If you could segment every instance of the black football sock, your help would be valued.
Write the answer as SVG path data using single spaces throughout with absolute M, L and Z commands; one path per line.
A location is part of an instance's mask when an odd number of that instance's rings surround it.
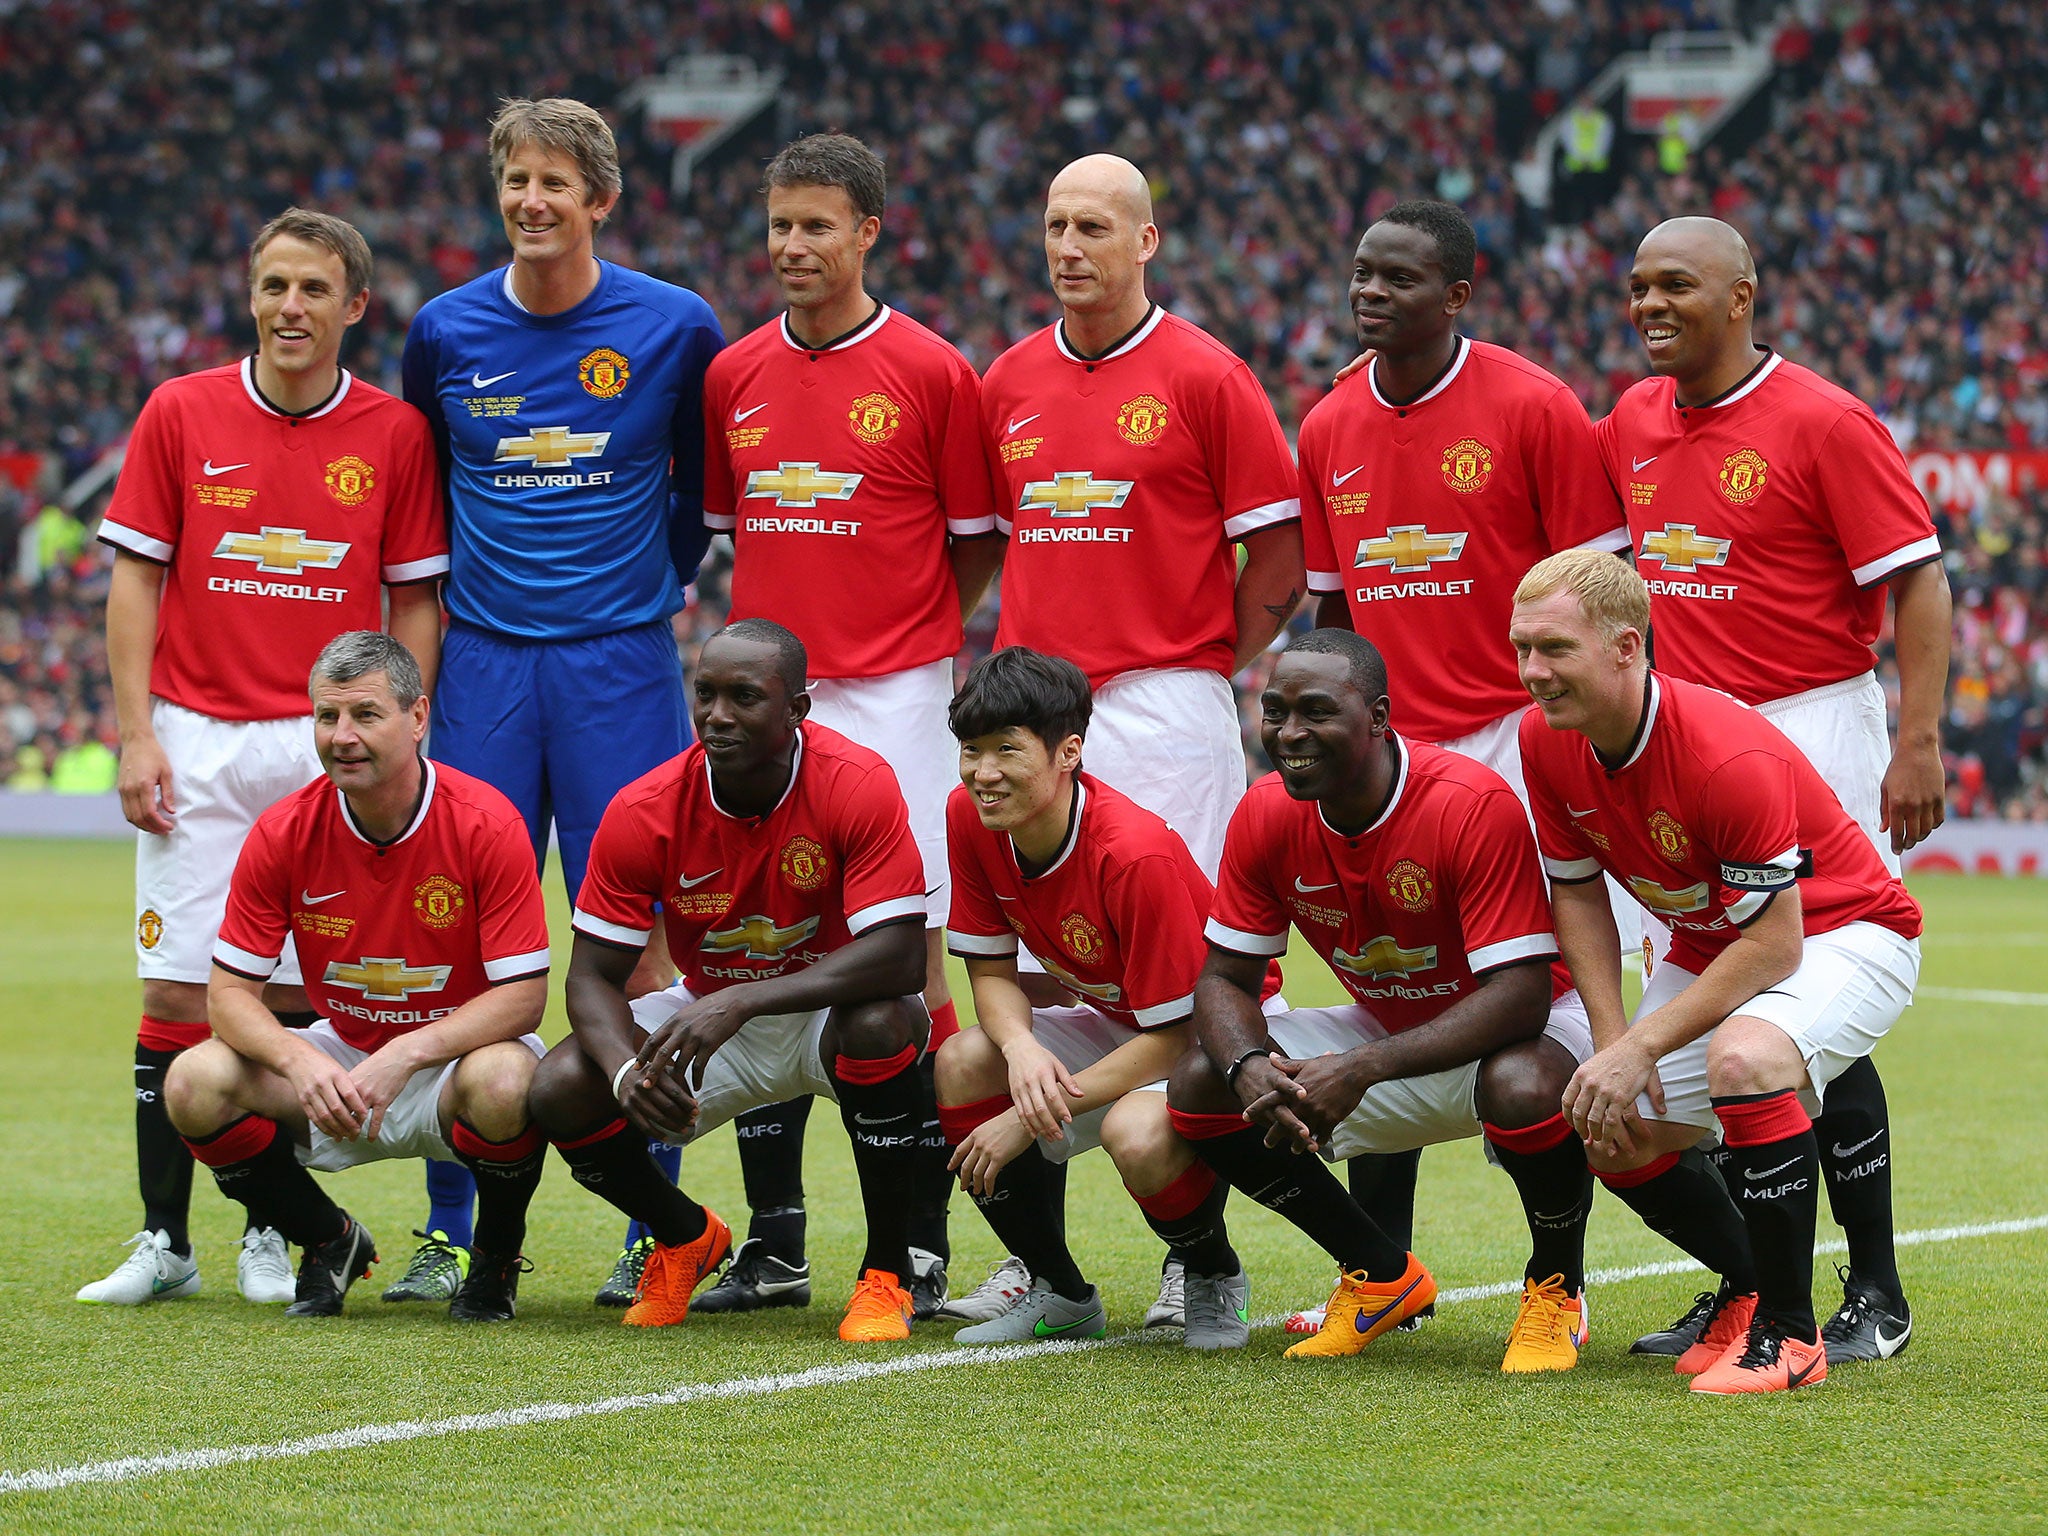
M 164 1100 L 164 1080 L 179 1051 L 153 1049 L 138 1043 L 134 1055 L 136 1141 L 138 1178 L 146 1229 L 166 1231 L 172 1251 L 182 1257 L 191 1253 L 188 1227 L 194 1158 L 183 1139 L 171 1125 Z
M 1535 1126 L 1511 1129 L 1487 1125 L 1484 1132 L 1502 1167 L 1516 1183 L 1533 1243 L 1526 1278 L 1541 1282 L 1561 1273 L 1565 1291 L 1575 1293 L 1584 1286 L 1584 1242 L 1595 1182 L 1585 1158 L 1583 1145 L 1561 1113 Z
M 1035 1281 L 1071 1301 L 1083 1301 L 1091 1289 L 1074 1260 L 1061 1231 L 1056 1208 L 1064 1193 L 1053 1173 L 1056 1166 L 1046 1160 L 1035 1142 L 1007 1164 L 996 1177 L 993 1194 L 972 1197 L 993 1231 L 1011 1253 L 1023 1262 Z
M 1415 1198 L 1421 1153 L 1420 1149 L 1397 1153 L 1364 1153 L 1347 1160 L 1347 1184 L 1354 1199 L 1392 1241 L 1407 1251 L 1413 1248 Z
M 1231 1276 L 1241 1268 L 1241 1262 L 1229 1240 L 1224 1214 L 1229 1187 L 1208 1164 L 1198 1159 L 1167 1187 L 1150 1196 L 1132 1194 L 1147 1222 L 1188 1273 L 1209 1276 Z
M 909 1246 L 936 1254 L 942 1262 L 950 1262 L 949 1225 L 949 1199 L 956 1180 L 947 1167 L 952 1150 L 943 1133 L 938 1114 L 934 1080 L 934 1053 L 929 1050 L 919 1060 L 917 1069 L 920 1080 L 922 1124 L 919 1141 L 918 1171 L 915 1182 L 909 1229 Z
M 547 1142 L 537 1126 L 529 1124 L 524 1131 L 506 1142 L 491 1142 L 458 1116 L 449 1138 L 457 1156 L 476 1179 L 477 1205 L 471 1249 L 496 1256 L 518 1255 L 523 1245 L 528 1207 L 541 1181 Z
M 666 1247 L 686 1244 L 701 1236 L 708 1226 L 708 1211 L 669 1181 L 650 1154 L 645 1136 L 631 1129 L 626 1119 L 620 1116 L 578 1135 L 554 1143 L 578 1183 L 646 1226 L 656 1242 Z
M 1905 1305 L 1894 1240 L 1890 1125 L 1885 1090 L 1872 1059 L 1864 1056 L 1827 1086 L 1822 1113 L 1814 1123 L 1831 1211 L 1847 1238 L 1851 1278 L 1883 1291 L 1901 1311 Z
M 843 1121 L 852 1144 L 866 1220 L 867 1242 L 860 1269 L 893 1273 L 906 1286 L 911 1276 L 908 1248 L 909 1215 L 918 1171 L 924 1111 L 924 1090 L 914 1066 L 918 1048 L 914 1044 L 887 1058 L 860 1058 L 839 1054 L 832 1061 L 832 1077 Z
M 1810 1341 L 1819 1332 L 1812 1307 L 1812 1253 L 1819 1198 L 1820 1162 L 1814 1127 L 1792 1089 L 1767 1094 L 1714 1097 L 1711 1101 L 1734 1153 L 1731 1163 L 1736 1201 L 1748 1227 L 1759 1276 L 1759 1314 L 1777 1318 L 1791 1335 Z
M 1750 1293 L 1757 1289 L 1757 1275 L 1748 1230 L 1718 1172 L 1696 1148 L 1662 1156 L 1639 1170 L 1597 1175 L 1648 1227 L 1723 1279 L 1735 1293 Z
M 246 1207 L 251 1225 L 274 1228 L 291 1244 L 309 1247 L 333 1240 L 347 1229 L 347 1217 L 298 1161 L 292 1139 L 274 1120 L 248 1113 L 210 1136 L 186 1139 L 193 1156 L 209 1166 L 223 1194 Z
M 766 1250 L 794 1267 L 805 1263 L 806 1215 L 802 1169 L 805 1134 L 814 1098 L 808 1095 L 750 1110 L 734 1119 L 746 1200 L 750 1209 L 748 1238 L 760 1240 Z
M 1264 1146 L 1262 1128 L 1246 1127 L 1239 1115 L 1192 1115 L 1171 1111 L 1173 1122 L 1203 1160 L 1234 1187 L 1285 1217 L 1329 1253 L 1346 1273 L 1363 1270 L 1370 1281 L 1383 1284 L 1398 1279 L 1407 1269 L 1408 1253 L 1393 1242 L 1357 1204 L 1319 1156 Z

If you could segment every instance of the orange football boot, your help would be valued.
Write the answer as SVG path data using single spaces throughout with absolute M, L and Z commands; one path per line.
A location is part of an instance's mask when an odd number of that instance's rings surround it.
M 1362 1270 L 1343 1274 L 1327 1305 L 1324 1323 L 1320 1330 L 1286 1350 L 1286 1358 L 1312 1358 L 1356 1355 L 1368 1344 L 1434 1302 L 1438 1290 L 1430 1273 L 1411 1252 L 1405 1272 L 1396 1281 L 1377 1283 L 1369 1281 Z
M 693 1242 L 668 1247 L 656 1242 L 648 1254 L 642 1275 L 638 1299 L 620 1318 L 624 1326 L 655 1327 L 679 1324 L 687 1317 L 692 1293 L 728 1256 L 731 1246 L 730 1228 L 723 1220 L 706 1207 L 707 1227 Z
M 1781 1323 L 1772 1318 L 1757 1318 L 1739 1345 L 1692 1381 L 1691 1392 L 1722 1395 L 1788 1391 L 1824 1382 L 1828 1372 L 1825 1343 L 1817 1332 L 1810 1342 L 1789 1336 Z
M 1543 1281 L 1525 1279 L 1523 1293 L 1501 1368 L 1505 1373 L 1532 1373 L 1573 1369 L 1590 1333 L 1584 1289 L 1567 1294 L 1562 1273 Z
M 1674 1373 L 1695 1376 L 1707 1370 L 1744 1343 L 1755 1315 L 1758 1297 L 1755 1293 L 1728 1294 L 1724 1292 L 1717 1297 L 1715 1312 L 1708 1318 L 1698 1341 L 1676 1359 Z
M 904 1340 L 909 1337 L 913 1303 L 910 1293 L 902 1287 L 896 1274 L 876 1269 L 869 1269 L 864 1272 L 849 1301 L 839 1329 L 839 1337 L 846 1342 L 878 1342 Z

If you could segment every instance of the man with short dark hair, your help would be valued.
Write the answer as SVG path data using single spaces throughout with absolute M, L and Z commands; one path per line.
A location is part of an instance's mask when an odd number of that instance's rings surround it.
M 576 908 L 566 999 L 573 1033 L 550 1052 L 534 1081 L 533 1111 L 581 1183 L 648 1228 L 654 1238 L 627 1326 L 670 1326 L 686 1320 L 695 1288 L 730 1252 L 727 1224 L 664 1179 L 649 1150 L 650 1138 L 680 1146 L 748 1109 L 811 1092 L 836 1099 L 850 1137 L 867 1219 L 868 1244 L 839 1335 L 852 1343 L 909 1337 L 908 1214 L 925 1097 L 914 1065 L 930 1028 L 922 1006 L 923 869 L 892 772 L 878 755 L 807 719 L 804 646 L 788 629 L 758 617 L 731 623 L 703 646 L 692 690 L 698 745 L 622 789 L 604 816 Z M 625 987 L 658 916 L 684 976 L 673 988 L 629 1003 Z
M 449 1308 L 456 1321 L 504 1321 L 513 1318 L 527 1207 L 542 1175 L 546 1144 L 526 1114 L 549 964 L 544 907 L 529 843 L 513 806 L 491 786 L 420 757 L 429 710 L 417 662 L 397 639 L 371 630 L 341 634 L 321 651 L 309 684 L 322 776 L 259 817 L 240 855 L 215 953 L 208 1005 L 218 1037 L 181 1055 L 167 1078 L 169 1114 L 191 1150 L 258 1225 L 306 1248 L 288 1317 L 338 1315 L 346 1292 L 376 1258 L 374 1241 L 309 1175 L 391 1157 L 455 1156 L 480 1177 L 481 1209 L 466 1275 Z M 318 1018 L 309 1028 L 288 1030 L 262 998 L 288 937 L 296 943 Z
M 429 433 L 419 414 L 339 365 L 343 339 L 367 308 L 372 256 L 359 231 L 334 216 L 293 207 L 266 225 L 252 244 L 248 280 L 258 342 L 254 356 L 159 385 L 138 418 L 99 538 L 116 550 L 107 608 L 108 658 L 122 743 L 119 784 L 124 813 L 137 830 L 135 934 L 143 1006 L 134 1059 L 137 1162 L 145 1219 L 131 1255 L 112 1274 L 78 1291 L 79 1301 L 130 1305 L 193 1294 L 201 1284 L 187 1229 L 193 1161 L 164 1110 L 165 1075 L 180 1052 L 205 1040 L 211 957 L 239 847 L 260 812 L 319 773 L 305 690 L 306 670 L 336 629 L 385 623 L 418 657 L 430 683 L 440 644 L 438 582 L 449 566 L 447 533 Z M 293 1286 L 283 1240 L 253 1227 L 242 1238 L 237 1285 L 249 1300 L 290 1300 Z M 285 944 L 268 1002 L 293 1023 L 309 1022 L 296 957 Z

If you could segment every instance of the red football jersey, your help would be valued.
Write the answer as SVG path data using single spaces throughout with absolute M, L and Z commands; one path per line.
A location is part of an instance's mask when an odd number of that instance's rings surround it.
M 1798 884 L 1805 934 L 1827 933 L 1855 921 L 1871 921 L 1912 939 L 1922 930 L 1920 909 L 1803 754 L 1757 711 L 1717 690 L 1651 673 L 1643 722 L 1626 761 L 1610 771 L 1581 733 L 1550 728 L 1534 708 L 1521 721 L 1520 740 L 1528 791 L 1547 873 L 1561 883 L 1595 880 L 1605 869 L 1672 931 L 1671 962 L 1697 974 L 1734 940 L 1740 927 L 1757 917 L 1777 891 Z
M 1507 781 L 1474 759 L 1395 736 L 1401 759 L 1388 805 L 1371 825 L 1354 837 L 1330 829 L 1317 802 L 1292 800 L 1275 773 L 1255 782 L 1231 818 L 1207 938 L 1220 949 L 1275 957 L 1285 951 L 1290 921 L 1354 996 L 1392 1033 L 1427 1023 L 1472 991 L 1486 973 L 1510 965 L 1558 956 L 1548 899 L 1526 813 Z M 1554 965 L 1553 997 L 1570 985 Z
M 880 756 L 821 725 L 800 725 L 791 781 L 780 802 L 764 817 L 737 818 L 718 807 L 701 743 L 624 787 L 601 819 L 572 921 L 577 933 L 638 951 L 652 932 L 654 905 L 660 902 L 670 954 L 691 992 L 701 996 L 731 985 L 801 970 L 879 924 L 925 917 L 923 866 L 894 775 Z
M 382 628 L 382 586 L 437 579 L 449 570 L 449 542 L 429 425 L 412 407 L 343 370 L 335 397 L 306 417 L 287 416 L 265 402 L 254 387 L 252 359 L 167 381 L 151 394 L 137 420 L 113 497 L 97 536 L 120 549 L 170 567 L 162 591 L 150 687 L 152 694 L 217 719 L 284 719 L 309 714 L 308 676 L 319 651 L 339 632 Z
M 1307 414 L 1299 438 L 1303 533 L 1311 592 L 1345 592 L 1354 627 L 1384 654 L 1393 686 L 1394 722 L 1412 738 L 1439 743 L 1465 736 L 1527 705 L 1507 636 L 1514 590 L 1531 566 L 1556 551 L 1579 546 L 1625 551 L 1629 529 L 1601 466 L 1590 421 L 1574 393 L 1553 375 L 1504 348 L 1459 338 L 1457 354 L 1443 378 L 1414 402 L 1395 407 L 1379 393 L 1374 366 L 1342 383 Z
M 963 957 L 1014 956 L 1020 939 L 1055 979 L 1108 1016 L 1139 1030 L 1178 1024 L 1192 1015 L 1194 986 L 1207 953 L 1202 930 L 1211 902 L 1211 886 L 1180 838 L 1163 820 L 1090 774 L 1081 773 L 1074 782 L 1080 802 L 1067 843 L 1043 874 L 1027 878 L 1021 873 L 1009 835 L 983 827 L 965 786 L 952 791 L 946 813 L 953 896 L 948 922 L 948 947 Z
M 1004 497 L 997 524 L 1009 537 L 996 646 L 1025 645 L 1072 659 L 1097 685 L 1122 672 L 1155 668 L 1193 668 L 1232 673 L 1235 647 L 1236 539 L 1300 517 L 1293 461 L 1268 399 L 1247 366 L 1202 330 L 1156 307 L 1134 336 L 1101 359 L 1083 360 L 1068 347 L 1059 323 L 1027 338 L 995 360 L 984 384 L 983 420 Z
M 814 677 L 869 677 L 905 670 L 956 653 L 963 640 L 958 595 L 946 539 L 995 532 L 994 492 L 981 440 L 979 378 L 952 345 L 908 316 L 883 307 L 868 324 L 824 350 L 805 349 L 789 333 L 786 316 L 759 328 L 715 357 L 705 379 L 705 522 L 734 538 L 731 618 L 765 617 L 782 624 L 803 638 Z
M 1691 408 L 1677 406 L 1673 380 L 1651 377 L 1630 388 L 1596 430 L 1608 474 L 1622 494 L 1640 569 L 1650 588 L 1656 664 L 1665 676 L 1712 684 L 1749 703 L 1769 702 L 1870 671 L 1889 577 L 1941 554 L 1926 502 L 1911 480 L 1898 445 L 1867 405 L 1805 368 L 1773 353 L 1744 383 L 1717 400 Z
M 360 833 L 340 792 L 324 776 L 279 801 L 257 819 L 240 852 L 214 954 L 216 964 L 240 976 L 268 980 L 290 932 L 314 1009 L 349 1044 L 367 1052 L 451 1013 L 495 984 L 546 974 L 549 964 L 547 925 L 529 834 L 513 805 L 494 787 L 448 766 L 427 761 L 425 791 L 414 820 L 396 841 L 379 846 Z

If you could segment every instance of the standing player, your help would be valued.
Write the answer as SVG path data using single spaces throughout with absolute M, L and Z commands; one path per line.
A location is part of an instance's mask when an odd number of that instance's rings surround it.
M 1511 631 L 1523 678 L 1538 706 L 1521 725 L 1525 769 L 1566 960 L 1584 993 L 1598 1053 L 1575 1074 L 1564 1105 L 1603 1180 L 1635 1179 L 1637 1195 L 1678 1175 L 1674 1160 L 1718 1126 L 1730 1154 L 1723 1166 L 1749 1233 L 1757 1274 L 1753 1293 L 1731 1280 L 1702 1309 L 1696 1341 L 1676 1363 L 1700 1393 L 1780 1392 L 1826 1379 L 1828 1354 L 1812 1309 L 1812 1255 L 1821 1159 L 1812 1115 L 1832 1083 L 1873 1048 L 1910 1004 L 1919 966 L 1920 910 L 1804 755 L 1762 715 L 1719 691 L 1652 672 L 1644 649 L 1651 602 L 1644 580 L 1621 562 L 1574 550 L 1541 561 L 1518 587 Z M 1624 1015 L 1616 938 L 1600 875 L 1604 868 L 1672 928 L 1672 949 L 1654 970 L 1632 1022 Z
M 945 723 L 955 653 L 1001 552 L 980 428 L 980 381 L 959 351 L 920 323 L 869 296 L 863 262 L 879 234 L 887 189 L 884 163 L 861 141 L 823 133 L 786 146 L 764 173 L 770 259 L 788 311 L 723 352 L 705 377 L 705 523 L 733 537 L 732 618 L 768 617 L 801 634 L 810 659 L 812 719 L 883 755 L 903 789 L 927 874 L 926 999 L 934 1034 L 921 1071 L 958 1027 L 945 976 L 943 934 L 947 912 L 946 795 L 956 781 L 955 748 Z M 726 1276 L 695 1303 L 704 1312 L 808 1302 L 801 1164 L 808 1099 L 749 1112 L 736 1124 L 751 1230 Z M 933 1116 L 926 1130 L 926 1170 L 913 1229 L 913 1294 L 923 1317 L 945 1302 L 947 1151 Z
M 306 1248 L 289 1317 L 338 1315 L 348 1288 L 377 1258 L 372 1238 L 309 1175 L 391 1157 L 456 1156 L 483 1181 L 474 1250 L 449 1314 L 458 1321 L 506 1321 L 513 1318 L 527 1208 L 542 1176 L 546 1145 L 525 1107 L 538 1056 L 549 959 L 543 901 L 523 824 L 506 798 L 486 784 L 421 758 L 429 707 L 416 661 L 397 640 L 371 630 L 340 634 L 320 654 L 309 679 L 316 743 L 325 774 L 277 803 L 255 822 L 235 870 L 208 995 L 219 1036 L 180 1057 L 167 1079 L 170 1115 L 194 1155 L 212 1169 L 223 1193 L 247 1206 L 251 1222 Z M 305 1030 L 287 1030 L 262 997 L 289 939 L 298 949 L 318 1018 Z
M 715 315 L 697 294 L 597 259 L 593 240 L 622 193 L 617 147 L 604 118 L 581 101 L 508 101 L 491 122 L 490 157 L 512 263 L 427 302 L 412 323 L 404 354 L 404 393 L 433 423 L 448 491 L 453 559 L 446 600 L 451 620 L 432 745 L 436 758 L 491 782 L 518 806 L 542 860 L 553 825 L 570 894 L 580 889 L 592 835 L 615 791 L 681 751 L 688 738 L 680 664 L 670 624 L 707 542 L 701 520 L 703 371 L 724 340 Z M 466 1239 L 473 1185 L 458 1167 L 432 1165 L 429 1235 L 393 1300 L 448 1294 L 458 1275 L 454 1257 Z M 622 1306 L 631 1299 L 633 1274 L 615 1273 L 598 1300 Z
M 580 1182 L 650 1229 L 655 1239 L 627 1325 L 662 1326 L 683 1322 L 695 1287 L 729 1252 L 727 1225 L 660 1176 L 647 1140 L 682 1144 L 750 1108 L 819 1092 L 836 1100 L 852 1144 L 867 1218 L 868 1246 L 839 1333 L 847 1341 L 904 1339 L 910 1330 L 908 1218 L 925 1094 L 914 1065 L 929 1030 L 917 993 L 922 982 L 923 868 L 892 773 L 879 755 L 807 720 L 804 647 L 789 630 L 754 618 L 726 626 L 703 647 L 693 690 L 698 745 L 622 790 L 602 821 L 574 918 L 576 935 L 566 993 L 573 1033 L 545 1058 L 534 1086 L 533 1110 Z M 683 980 L 630 1006 L 624 989 L 656 919 L 657 904 Z
M 134 1062 L 138 1167 L 145 1221 L 128 1261 L 77 1293 L 80 1301 L 128 1304 L 193 1294 L 201 1284 L 187 1229 L 193 1160 L 165 1114 L 165 1074 L 178 1053 L 208 1038 L 207 979 L 236 856 L 256 815 L 318 773 L 304 683 L 309 666 L 337 629 L 377 627 L 388 592 L 390 630 L 418 656 L 430 684 L 441 631 L 435 584 L 448 568 L 448 545 L 429 432 L 418 414 L 338 365 L 344 334 L 366 311 L 373 258 L 360 232 L 340 219 L 294 207 L 267 224 L 252 243 L 249 276 L 258 343 L 254 357 L 162 384 L 142 409 L 100 537 L 116 549 L 108 602 L 108 647 L 122 747 L 120 788 L 125 816 L 137 827 L 136 952 L 144 997 Z M 252 1300 L 290 1300 L 292 1281 L 282 1239 L 273 1231 L 249 1230 L 238 1263 L 240 1290 Z M 296 961 L 287 945 L 267 1000 L 289 1023 L 310 1023 Z
M 955 1335 L 963 1344 L 1100 1335 L 1107 1325 L 1098 1292 L 1083 1277 L 1065 1241 L 1061 1184 L 1052 1169 L 1100 1143 L 1148 1220 L 1185 1269 L 1185 1343 L 1203 1349 L 1242 1347 L 1248 1338 L 1248 1280 L 1221 1227 L 1225 1188 L 1173 1135 L 1161 1112 L 1166 1075 L 1187 1047 L 1211 888 L 1182 841 L 1162 820 L 1079 766 L 1091 708 L 1086 678 L 1072 662 L 1013 646 L 978 661 L 949 709 L 963 780 L 946 807 L 955 894 L 948 943 L 967 963 L 980 1027 L 948 1041 L 938 1065 L 939 1113 L 963 1183 L 1033 1279 L 1028 1293 L 1005 1312 Z M 1074 1006 L 1033 1008 L 1017 981 L 1020 940 L 1077 1001 Z
M 1298 445 L 1308 588 L 1321 595 L 1317 623 L 1364 633 L 1384 656 L 1401 709 L 1395 723 L 1409 739 L 1442 746 L 1487 764 L 1524 797 L 1516 727 L 1529 701 L 1498 638 L 1506 627 L 1515 585 L 1532 563 L 1557 550 L 1581 546 L 1622 553 L 1630 543 L 1626 521 L 1605 478 L 1585 409 L 1563 381 L 1506 349 L 1467 339 L 1457 327 L 1473 290 L 1477 239 L 1462 212 L 1445 202 L 1398 203 L 1364 233 L 1352 263 L 1348 299 L 1359 339 L 1374 359 L 1342 382 L 1304 418 Z M 1411 1246 L 1417 1153 L 1351 1162 L 1352 1192 L 1396 1241 Z M 1289 1320 L 1290 1331 L 1313 1331 L 1314 1309 Z
M 1757 707 L 1808 757 L 1896 874 L 1900 855 L 1942 822 L 1944 785 L 1938 735 L 1950 650 L 1950 595 L 1929 513 L 1890 434 L 1862 401 L 1752 340 L 1756 272 L 1742 236 L 1720 220 L 1682 217 L 1658 226 L 1641 243 L 1630 278 L 1630 310 L 1656 376 L 1631 388 L 1598 430 L 1609 475 L 1623 493 L 1638 558 L 1652 597 L 1657 665 L 1664 676 L 1708 684 Z M 1817 1129 L 1832 1211 L 1849 1241 L 1843 1303 L 1824 1327 L 1830 1363 L 1889 1357 L 1907 1345 L 1912 1326 L 1893 1244 L 1891 1147 L 1886 1097 L 1873 1060 L 1862 1055 L 1831 1084 Z M 1885 699 L 1871 666 L 1890 590 L 1900 688 L 1897 748 L 1887 740 Z M 1665 1349 L 1684 1347 L 1682 1325 L 1661 1338 Z

